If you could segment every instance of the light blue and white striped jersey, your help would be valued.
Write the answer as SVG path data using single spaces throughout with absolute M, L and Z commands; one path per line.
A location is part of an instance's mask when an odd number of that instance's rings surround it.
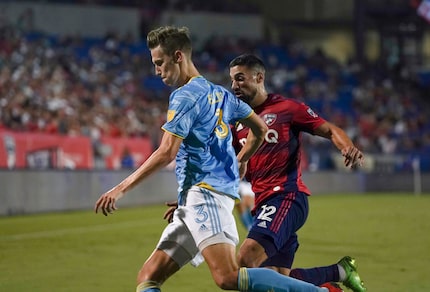
M 183 195 L 194 185 L 200 186 L 238 198 L 238 184 L 239 178 L 237 161 L 235 151 L 232 145 L 232 136 L 229 124 L 234 125 L 238 120 L 249 117 L 253 110 L 245 103 L 241 101 L 226 89 L 210 82 L 201 76 L 191 78 L 188 83 L 172 92 L 170 96 L 166 123 L 162 126 L 163 130 L 183 139 L 182 143 L 176 158 L 176 174 L 179 185 L 178 190 L 178 203 L 183 205 Z

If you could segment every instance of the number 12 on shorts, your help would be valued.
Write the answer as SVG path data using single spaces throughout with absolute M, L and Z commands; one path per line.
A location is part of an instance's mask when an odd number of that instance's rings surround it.
M 262 211 L 259 214 L 257 218 L 257 219 L 266 221 L 271 222 L 272 220 L 272 218 L 270 216 L 274 214 L 276 212 L 276 208 L 277 207 L 273 206 L 262 205 L 261 207 Z

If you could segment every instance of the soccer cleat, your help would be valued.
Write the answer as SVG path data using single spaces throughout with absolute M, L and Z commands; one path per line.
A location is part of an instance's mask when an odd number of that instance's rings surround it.
M 336 283 L 332 282 L 327 282 L 329 283 L 325 283 L 320 286 L 321 287 L 327 288 L 329 292 L 344 292 L 340 286 Z
M 355 292 L 364 292 L 368 290 L 364 287 L 364 284 L 359 275 L 357 271 L 357 266 L 355 262 L 355 259 L 350 257 L 351 256 L 345 256 L 336 264 L 340 265 L 344 269 L 346 273 L 346 277 L 342 284 L 348 288 Z

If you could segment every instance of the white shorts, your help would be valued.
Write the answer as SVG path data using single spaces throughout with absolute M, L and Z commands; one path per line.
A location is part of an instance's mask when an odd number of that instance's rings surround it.
M 178 206 L 174 213 L 173 221 L 164 229 L 157 247 L 165 252 L 181 267 L 192 260 L 192 264 L 196 266 L 204 260 L 199 253 L 208 246 L 219 243 L 227 243 L 236 246 L 239 241 L 239 237 L 233 212 L 235 201 L 229 196 L 220 194 L 194 185 L 187 193 L 186 202 L 185 206 Z
M 255 197 L 255 195 L 252 189 L 252 187 L 250 183 L 246 181 L 241 180 L 239 183 L 239 193 L 240 197 L 248 196 L 251 197 Z

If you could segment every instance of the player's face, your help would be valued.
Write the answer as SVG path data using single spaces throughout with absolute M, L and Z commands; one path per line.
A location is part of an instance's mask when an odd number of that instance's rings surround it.
M 252 102 L 257 94 L 257 85 L 258 87 L 257 78 L 257 73 L 250 69 L 245 66 L 235 66 L 230 68 L 231 87 L 235 95 L 239 98 L 252 106 Z
M 154 64 L 155 70 L 155 74 L 160 76 L 163 82 L 164 83 L 169 86 L 179 86 L 182 84 L 179 84 L 180 70 L 178 63 L 174 61 L 172 56 L 166 55 L 161 47 L 158 46 L 150 50 L 152 59 L 152 63 Z

